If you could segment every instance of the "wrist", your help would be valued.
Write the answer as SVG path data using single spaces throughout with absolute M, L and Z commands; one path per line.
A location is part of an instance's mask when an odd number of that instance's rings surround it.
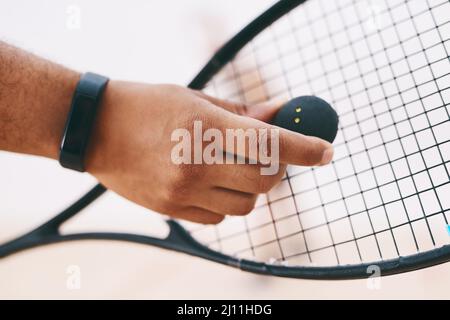
M 114 131 L 112 122 L 114 121 L 112 114 L 114 110 L 120 102 L 118 91 L 118 85 L 116 81 L 110 80 L 104 90 L 98 106 L 97 112 L 86 149 L 84 161 L 85 165 L 85 170 L 91 174 L 95 175 L 104 170 L 110 156 L 111 145 L 114 138 L 112 135 Z
M 59 158 L 59 162 L 63 167 L 81 172 L 85 172 L 85 164 L 86 150 L 91 138 L 91 134 L 99 105 L 102 99 L 104 90 L 109 80 L 108 78 L 91 72 L 88 72 L 82 75 L 77 85 L 72 99 L 71 108 L 67 118 L 62 138 Z
M 46 116 L 46 120 L 42 129 L 43 136 L 41 150 L 37 151 L 36 154 L 45 156 L 57 160 L 59 157 L 62 135 L 64 131 L 65 124 L 70 110 L 72 98 L 77 84 L 80 78 L 80 73 L 68 71 L 64 75 L 60 75 L 54 80 L 53 87 L 46 92 L 53 92 L 53 94 L 48 97 L 47 102 L 49 106 Z
M 51 158 L 58 159 L 60 143 L 66 120 L 71 104 L 73 93 L 81 74 L 6 44 L 0 42 L 0 149 L 13 152 L 29 154 Z

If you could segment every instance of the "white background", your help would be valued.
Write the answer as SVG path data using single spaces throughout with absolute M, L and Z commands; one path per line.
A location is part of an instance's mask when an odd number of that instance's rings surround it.
M 0 4 L 0 39 L 11 43 L 78 70 L 98 72 L 115 78 L 156 83 L 166 82 L 185 84 L 192 78 L 216 48 L 274 1 L 268 0 L 225 1 L 213 0 L 193 0 L 69 1 L 2 0 Z M 0 298 L 260 298 L 450 298 L 450 264 L 402 275 L 382 278 L 380 290 L 368 290 L 366 280 L 344 281 L 311 281 L 265 277 L 246 273 L 202 260 L 141 245 L 103 241 L 99 242 L 90 241 L 49 246 L 25 252 L 0 260 Z M 0 241 L 5 241 L 46 220 L 96 182 L 91 177 L 62 170 L 56 162 L 2 152 L 0 158 Z M 153 214 L 110 193 L 90 208 L 76 221 L 72 223 L 71 230 L 109 230 L 145 233 L 159 232 L 162 227 Z M 81 272 L 81 288 L 74 290 L 67 287 L 68 271 L 74 264 Z M 68 19 L 74 8 L 80 10 L 80 29 L 74 28 Z

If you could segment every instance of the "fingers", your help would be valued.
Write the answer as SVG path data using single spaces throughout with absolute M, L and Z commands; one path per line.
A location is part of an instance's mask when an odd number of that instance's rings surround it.
M 280 137 L 279 141 L 280 155 L 280 162 L 291 164 L 308 166 L 325 165 L 331 162 L 334 153 L 332 145 L 326 141 L 316 137 L 306 136 L 298 133 L 283 129 L 280 129 Z
M 195 184 L 185 192 L 173 191 L 171 195 L 165 199 L 170 199 L 170 203 L 165 203 L 166 207 L 162 211 L 167 213 L 174 217 L 183 219 L 195 222 L 215 224 L 221 222 L 224 215 L 244 215 L 250 213 L 254 207 L 258 194 L 267 192 L 280 181 L 285 171 L 286 166 L 281 166 L 278 174 L 270 176 L 261 175 L 260 166 L 247 164 L 248 165 L 217 165 L 206 167 L 204 173 L 207 179 L 197 179 Z M 205 181 L 209 181 L 209 187 L 204 185 Z M 185 184 L 180 184 L 180 187 Z
M 233 113 L 253 118 L 262 121 L 266 122 L 270 122 L 284 102 L 267 102 L 256 104 L 250 104 L 239 102 L 234 102 L 210 96 L 200 91 L 192 90 L 196 95 L 212 103 L 213 104 Z
M 246 116 L 265 122 L 269 123 L 274 117 L 280 108 L 284 103 L 284 101 L 282 102 L 272 102 L 268 102 L 260 103 L 255 105 L 251 105 L 247 107 L 247 112 Z
M 176 213 L 177 217 L 200 223 L 218 223 L 227 215 L 244 215 L 250 213 L 254 207 L 258 194 L 267 192 L 280 181 L 285 171 L 287 164 L 304 165 L 308 166 L 328 164 L 333 156 L 333 148 L 331 144 L 324 140 L 315 137 L 307 136 L 272 125 L 268 123 L 273 117 L 281 105 L 274 103 L 268 103 L 253 105 L 232 102 L 212 97 L 198 91 L 191 91 L 201 99 L 202 112 L 207 128 L 213 128 L 224 135 L 216 139 L 223 139 L 223 143 L 218 149 L 239 158 L 253 159 L 255 156 L 258 164 L 235 164 L 216 164 L 212 166 L 204 166 L 202 170 L 202 181 L 196 181 L 199 192 L 192 193 L 188 198 L 183 200 L 185 208 L 180 214 Z M 271 157 L 269 164 L 276 163 L 278 169 L 272 174 L 262 174 L 261 148 L 267 150 Z M 236 134 L 239 130 L 240 135 L 233 137 L 234 144 L 228 146 L 228 133 Z M 256 132 L 256 136 L 246 133 L 251 131 Z M 250 146 L 255 147 L 257 152 L 251 151 Z M 244 140 L 238 143 L 242 135 Z
M 282 163 L 307 166 L 322 165 L 328 164 L 332 160 L 333 154 L 333 148 L 331 144 L 324 140 L 315 137 L 307 136 L 266 123 L 272 119 L 281 104 L 271 103 L 267 103 L 256 105 L 251 105 L 227 101 L 209 96 L 199 91 L 192 90 L 196 95 L 201 97 L 209 102 L 219 106 L 230 112 L 216 113 L 217 117 L 214 121 L 218 129 L 225 133 L 227 129 L 241 129 L 245 130 L 250 129 L 267 129 L 267 143 L 271 147 L 271 129 L 278 129 L 279 152 L 278 157 L 278 161 Z M 237 150 L 226 148 L 226 151 L 246 158 L 254 158 L 249 153 L 249 147 L 242 150 Z M 259 140 L 249 137 L 248 144 L 253 143 L 258 150 L 262 147 Z
M 277 173 L 273 175 L 261 175 L 261 166 L 257 165 L 248 165 L 222 165 L 212 166 L 210 171 L 208 174 L 216 186 L 232 190 L 255 194 L 266 193 L 281 181 L 286 169 L 286 165 L 280 165 Z
M 170 215 L 173 217 L 188 220 L 192 222 L 200 223 L 205 224 L 217 224 L 221 222 L 226 216 L 198 207 L 193 206 L 182 209 L 178 212 Z
M 253 143 L 257 144 L 257 149 L 264 148 L 271 150 L 269 146 L 274 146 L 272 139 L 278 139 L 279 152 L 278 157 L 279 162 L 287 164 L 302 165 L 310 166 L 327 164 L 331 161 L 333 154 L 333 148 L 331 144 L 324 140 L 315 137 L 307 136 L 285 129 L 265 123 L 256 119 L 241 116 L 231 113 L 225 113 L 217 122 L 221 127 L 222 132 L 226 132 L 227 128 L 237 130 L 242 129 L 245 131 L 249 129 L 257 129 L 260 137 L 262 133 L 266 132 L 267 136 L 267 140 L 258 139 Z M 225 149 L 228 152 L 232 152 L 243 157 L 249 157 L 248 148 L 244 150 Z M 261 145 L 261 141 L 267 143 L 267 146 Z
M 226 189 L 220 187 L 216 187 L 208 192 L 200 194 L 196 201 L 198 201 L 197 206 L 209 211 L 222 215 L 244 215 L 250 213 L 254 207 L 258 195 Z
M 260 175 L 259 166 L 253 165 L 215 165 L 206 173 L 208 180 L 213 181 L 214 185 L 204 189 L 191 190 L 191 195 L 188 202 L 184 199 L 178 200 L 179 204 L 185 202 L 184 205 L 189 207 L 189 210 L 183 210 L 181 218 L 204 223 L 206 222 L 201 215 L 206 214 L 207 223 L 217 223 L 221 221 L 217 215 L 221 216 L 230 215 L 244 215 L 250 213 L 254 207 L 258 194 L 267 192 L 280 181 L 285 171 L 286 166 L 282 166 L 277 175 L 269 176 Z M 203 210 L 195 210 L 195 208 L 200 208 Z M 210 214 L 213 212 L 216 216 Z M 194 209 L 189 206 L 194 206 Z

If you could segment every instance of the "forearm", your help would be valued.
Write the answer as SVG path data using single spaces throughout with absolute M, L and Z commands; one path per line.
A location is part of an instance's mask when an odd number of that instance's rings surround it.
M 38 155 L 56 159 L 58 155 L 60 142 L 73 93 L 80 75 L 78 73 L 9 45 L 0 41 L 0 150 Z

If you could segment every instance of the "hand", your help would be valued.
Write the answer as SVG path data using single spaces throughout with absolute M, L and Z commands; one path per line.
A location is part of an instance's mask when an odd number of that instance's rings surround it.
M 233 103 L 210 97 L 200 92 L 173 85 L 150 85 L 126 82 L 110 81 L 105 91 L 99 110 L 86 157 L 86 169 L 92 174 L 106 187 L 132 201 L 150 209 L 174 217 L 202 223 L 218 223 L 224 219 L 225 215 L 245 215 L 253 209 L 258 194 L 268 192 L 283 176 L 287 164 L 310 165 L 321 165 L 330 162 L 333 154 L 332 146 L 327 142 L 317 138 L 304 136 L 284 129 L 279 130 L 280 168 L 276 175 L 260 175 L 260 165 L 250 164 L 194 164 L 175 165 L 171 159 L 171 152 L 176 142 L 171 141 L 172 132 L 176 129 L 185 128 L 192 131 L 194 120 L 202 120 L 203 129 L 216 128 L 225 133 L 225 129 L 269 128 L 278 128 L 266 123 L 274 116 L 278 108 L 277 104 L 267 104 L 255 106 Z

